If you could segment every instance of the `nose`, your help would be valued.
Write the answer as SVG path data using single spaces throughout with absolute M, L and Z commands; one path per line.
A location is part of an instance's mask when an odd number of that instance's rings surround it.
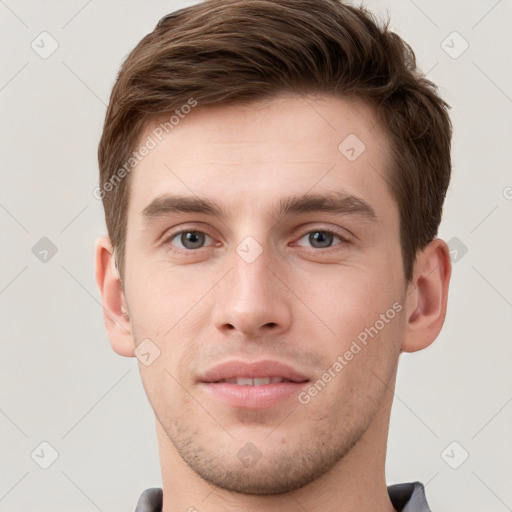
M 225 334 L 230 331 L 237 332 L 247 338 L 255 338 L 270 334 L 277 335 L 285 332 L 290 328 L 292 314 L 290 305 L 291 295 L 283 283 L 284 279 L 279 277 L 278 266 L 272 263 L 264 251 L 255 261 L 247 262 L 235 252 L 230 261 L 232 269 L 216 288 L 216 293 L 213 320 L 215 327 Z

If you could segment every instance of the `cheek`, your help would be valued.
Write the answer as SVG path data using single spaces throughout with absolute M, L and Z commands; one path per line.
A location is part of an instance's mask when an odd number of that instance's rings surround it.
M 387 381 L 398 356 L 403 325 L 404 298 L 398 286 L 388 277 L 378 282 L 377 275 L 351 269 L 339 269 L 328 279 L 316 280 L 317 286 L 304 287 L 308 307 L 315 312 L 317 316 L 307 315 L 314 320 L 307 328 L 312 330 L 311 337 L 316 339 L 323 355 L 325 369 L 336 375 L 334 386 L 329 386 L 331 394 L 340 386 L 344 388 L 343 396 L 373 394 L 382 383 Z M 391 276 L 395 274 L 388 273 L 381 276 Z M 325 380 L 329 379 L 330 375 L 325 375 Z M 334 394 L 330 399 L 337 400 Z
M 306 276 L 303 272 L 299 279 L 295 279 L 294 285 L 298 299 L 297 310 L 302 307 L 312 319 L 314 325 L 326 332 L 334 339 L 347 340 L 357 336 L 361 331 L 373 324 L 390 308 L 398 296 L 392 283 L 377 280 L 376 274 L 366 269 L 338 265 L 331 272 Z
M 126 289 L 127 300 L 130 311 L 132 323 L 138 339 L 142 337 L 154 337 L 158 339 L 171 337 L 174 330 L 183 320 L 190 321 L 190 317 L 195 313 L 195 309 L 208 290 L 208 280 L 201 280 L 197 274 L 194 279 L 185 278 L 179 271 L 173 272 L 153 268 L 146 276 L 135 272 L 127 276 L 126 282 L 130 284 Z

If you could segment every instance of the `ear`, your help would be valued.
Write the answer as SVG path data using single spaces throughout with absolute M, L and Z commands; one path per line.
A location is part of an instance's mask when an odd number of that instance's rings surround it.
M 122 286 L 121 281 L 115 263 L 111 241 L 108 237 L 102 237 L 96 241 L 95 252 L 95 270 L 96 282 L 100 292 L 102 301 L 104 321 L 111 346 L 115 352 L 122 356 L 133 357 L 135 345 L 132 334 L 131 324 Z
M 406 305 L 406 323 L 401 350 L 407 352 L 414 352 L 427 347 L 436 339 L 444 323 L 446 313 L 449 283 L 451 275 L 451 260 L 448 245 L 442 239 L 435 239 L 426 246 L 417 256 L 412 279 L 408 286 Z

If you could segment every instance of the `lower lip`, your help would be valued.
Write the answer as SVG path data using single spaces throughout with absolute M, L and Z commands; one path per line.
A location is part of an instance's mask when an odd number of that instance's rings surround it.
M 223 383 L 201 383 L 202 387 L 215 397 L 234 407 L 249 409 L 260 409 L 269 408 L 279 403 L 292 397 L 296 397 L 309 382 L 294 383 L 296 382 L 286 382 L 269 384 L 256 386 L 248 385 L 240 385 L 222 382 Z

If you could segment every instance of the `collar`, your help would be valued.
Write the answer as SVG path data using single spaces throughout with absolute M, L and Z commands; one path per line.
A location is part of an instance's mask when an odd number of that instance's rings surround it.
M 425 492 L 423 484 L 419 482 L 405 483 L 388 486 L 388 493 L 391 501 L 397 512 L 431 512 L 428 504 L 426 500 Z M 142 493 L 138 501 L 135 512 L 161 512 L 162 509 L 163 495 L 161 488 L 149 488 Z

